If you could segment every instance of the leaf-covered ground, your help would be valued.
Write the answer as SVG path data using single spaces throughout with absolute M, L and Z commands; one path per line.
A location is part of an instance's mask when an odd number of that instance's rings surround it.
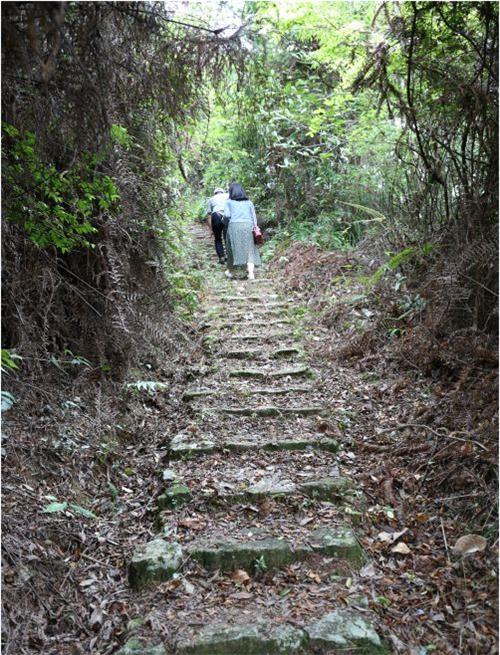
M 3 449 L 3 641 L 5 654 L 112 654 L 133 634 L 173 649 L 180 634 L 193 634 L 209 621 L 251 619 L 258 615 L 299 625 L 337 605 L 375 616 L 377 630 L 395 653 L 497 653 L 496 608 L 497 566 L 494 477 L 495 451 L 485 429 L 473 430 L 463 418 L 494 426 L 496 407 L 474 400 L 476 375 L 458 382 L 423 375 L 399 365 L 384 347 L 345 359 L 354 325 L 375 323 L 381 306 L 341 301 L 356 295 L 356 289 L 331 285 L 327 295 L 321 281 L 347 262 L 338 258 L 327 268 L 315 257 L 292 258 L 285 269 L 264 274 L 286 289 L 285 299 L 296 293 L 283 325 L 267 323 L 244 311 L 236 328 L 213 327 L 228 311 L 214 308 L 213 290 L 207 289 L 189 348 L 185 342 L 154 369 L 142 362 L 133 379 L 164 381 L 169 388 L 151 393 L 80 377 L 71 387 L 54 377 L 5 415 Z M 227 496 L 264 479 L 295 483 L 340 474 L 365 493 L 366 505 L 357 505 L 356 528 L 369 559 L 359 570 L 319 555 L 272 571 L 263 564 L 255 571 L 208 571 L 195 562 L 187 560 L 179 575 L 151 590 L 132 592 L 127 581 L 127 567 L 134 550 L 157 534 L 159 527 L 182 543 L 225 533 L 242 534 L 258 530 L 299 540 L 313 527 L 344 521 L 343 506 L 299 497 L 227 502 Z M 279 347 L 299 343 L 315 378 L 250 380 L 229 376 L 229 371 L 258 367 L 263 358 L 277 349 L 274 333 L 281 331 Z M 188 505 L 157 513 L 157 499 L 165 484 L 161 476 L 167 467 L 195 492 Z M 172 460 L 168 450 L 171 438 L 179 433 L 211 440 L 218 448 L 193 459 Z M 314 448 L 301 451 L 263 451 L 256 446 L 286 438 L 318 439 L 318 435 L 342 444 L 338 454 Z M 278 407 L 322 407 L 324 415 L 254 417 L 226 415 L 220 409 L 264 406 Z M 463 556 L 452 552 L 458 538 L 473 532 L 487 537 L 485 549 Z M 255 443 L 256 448 L 231 454 L 218 447 L 229 439 Z M 197 245 L 208 259 L 207 280 L 216 268 L 209 240 Z M 230 345 L 231 338 L 252 331 L 261 336 L 257 343 Z M 221 394 L 181 400 L 187 390 L 222 389 Z M 266 394 L 242 396 L 242 390 L 289 388 L 287 395 Z M 223 358 L 224 351 L 258 350 L 250 359 Z M 268 370 L 299 365 L 301 353 L 292 362 L 278 358 Z M 55 503 L 72 503 L 64 511 L 46 512 Z M 333 310 L 329 301 L 333 292 L 339 301 Z M 235 294 L 245 281 L 231 283 Z

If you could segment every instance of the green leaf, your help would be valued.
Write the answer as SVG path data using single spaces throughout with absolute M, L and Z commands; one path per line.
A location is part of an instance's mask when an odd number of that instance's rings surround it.
M 12 393 L 8 392 L 9 391 L 2 390 L 1 393 L 1 410 L 2 412 L 7 411 L 12 407 L 15 401 L 15 398 Z
M 53 513 L 62 512 L 68 509 L 68 504 L 65 500 L 64 502 L 53 502 L 47 505 L 43 510 L 44 513 Z
M 97 517 L 96 515 L 89 510 L 78 505 L 74 504 L 69 504 L 70 509 L 74 511 L 74 512 L 83 516 L 87 518 L 92 518 L 96 519 Z

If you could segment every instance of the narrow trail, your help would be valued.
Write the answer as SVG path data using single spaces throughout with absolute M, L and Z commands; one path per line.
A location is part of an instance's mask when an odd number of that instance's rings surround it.
M 158 493 L 157 538 L 137 549 L 129 564 L 129 582 L 138 593 L 154 585 L 185 584 L 188 592 L 184 603 L 176 603 L 174 621 L 180 623 L 175 644 L 149 648 L 130 642 L 119 652 L 123 655 L 135 653 L 198 655 L 271 655 L 275 653 L 387 653 L 378 636 L 364 597 L 345 599 L 345 580 L 351 580 L 367 561 L 356 537 L 356 516 L 364 498 L 347 475 L 340 475 L 337 455 L 339 444 L 319 431 L 320 422 L 329 418 L 327 395 L 309 365 L 301 341 L 296 309 L 288 299 L 279 297 L 264 270 L 255 282 L 225 279 L 223 269 L 215 267 L 212 244 L 204 227 L 193 227 L 194 253 L 206 271 L 207 287 L 202 310 L 205 354 L 182 398 L 190 407 L 192 421 L 186 430 L 172 436 Z M 189 579 L 214 589 L 210 601 L 200 608 L 189 595 Z

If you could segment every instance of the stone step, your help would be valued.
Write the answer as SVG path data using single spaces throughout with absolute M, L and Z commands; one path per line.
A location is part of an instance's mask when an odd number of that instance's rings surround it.
M 241 391 L 241 396 L 264 395 L 286 395 L 290 393 L 313 393 L 313 388 L 309 386 L 293 386 L 291 387 L 278 387 L 274 388 L 272 387 L 266 388 L 246 389 Z
M 255 407 L 232 407 L 204 408 L 200 411 L 210 410 L 238 416 L 265 416 L 269 417 L 280 416 L 307 416 L 316 415 L 320 416 L 324 414 L 326 410 L 324 408 L 315 406 L 307 407 L 287 407 L 265 406 L 257 406 Z
M 277 481 L 272 478 L 263 478 L 256 483 L 247 487 L 246 489 L 219 494 L 221 498 L 229 502 L 253 502 L 267 498 L 286 498 L 297 494 L 301 494 L 319 501 L 337 503 L 341 503 L 355 501 L 359 495 L 354 489 L 352 482 L 348 478 L 337 476 L 339 477 L 327 477 L 300 483 L 295 483 L 289 480 Z M 174 485 L 175 488 L 182 485 Z
M 304 366 L 294 367 L 272 371 L 268 371 L 257 369 L 237 369 L 229 372 L 229 377 L 248 378 L 257 378 L 262 379 L 269 378 L 292 377 L 313 377 L 312 369 L 305 365 Z
M 258 570 L 260 565 L 266 570 L 279 568 L 295 562 L 306 560 L 315 554 L 335 559 L 340 571 L 348 562 L 351 566 L 360 567 L 364 560 L 363 551 L 352 529 L 344 526 L 334 526 L 317 528 L 308 532 L 298 544 L 272 535 L 259 538 L 238 539 L 233 537 L 214 537 L 196 540 L 182 544 L 162 538 L 157 538 L 138 548 L 133 555 L 129 567 L 129 582 L 136 590 L 155 585 L 172 577 L 181 567 L 186 558 L 196 561 L 206 569 L 226 571 L 241 569 L 251 572 Z
M 295 346 L 290 346 L 286 347 L 282 347 L 272 352 L 271 355 L 272 358 L 284 359 L 295 356 L 303 356 L 304 354 L 303 350 L 299 347 Z
M 191 434 L 179 433 L 171 439 L 167 455 L 171 459 L 188 458 L 208 453 L 227 450 L 233 452 L 244 452 L 249 450 L 282 451 L 290 451 L 314 449 L 335 453 L 342 448 L 336 440 L 320 436 L 311 438 L 273 439 L 254 439 L 246 435 L 242 437 L 234 436 L 217 442 L 207 437 L 195 436 Z
M 229 339 L 234 340 L 251 341 L 255 340 L 259 341 L 273 339 L 277 339 L 281 338 L 288 339 L 292 339 L 293 335 L 288 332 L 280 331 L 272 332 L 263 335 L 262 333 L 258 334 L 234 335 L 228 336 L 230 337 L 225 337 L 221 340 Z
M 309 386 L 292 386 L 290 387 L 276 387 L 248 389 L 249 388 L 220 387 L 213 389 L 204 388 L 187 390 L 182 396 L 182 400 L 186 402 L 209 396 L 211 397 L 218 398 L 230 395 L 238 395 L 242 397 L 275 395 L 279 396 L 294 393 L 313 393 L 313 388 Z
M 362 653 L 366 655 L 386 655 L 390 652 L 383 644 L 372 623 L 365 613 L 352 609 L 337 609 L 310 620 L 301 627 L 283 622 L 277 622 L 275 618 L 263 618 L 260 606 L 256 611 L 256 619 L 247 623 L 236 623 L 232 621 L 225 624 L 220 622 L 205 625 L 187 637 L 183 636 L 178 640 L 176 652 L 180 655 L 278 655 L 322 653 Z
M 265 316 L 283 316 L 287 313 L 281 307 L 269 306 L 257 306 L 253 305 L 246 308 L 240 308 L 232 310 L 226 307 L 214 308 L 221 312 L 225 312 L 229 316 L 238 318 L 239 317 L 245 317 L 249 315 L 260 317 Z
M 255 320 L 250 318 L 248 319 L 230 320 L 228 319 L 220 321 L 213 321 L 205 322 L 200 325 L 200 329 L 212 329 L 216 331 L 227 329 L 231 329 L 237 327 L 241 329 L 246 329 L 247 327 L 258 328 L 265 328 L 289 325 L 293 322 L 290 319 L 284 318 L 272 320 Z M 266 337 L 266 334 L 262 332 L 259 336 L 263 341 Z
M 283 347 L 270 352 L 263 351 L 261 348 L 257 349 L 242 349 L 223 351 L 219 354 L 221 358 L 236 359 L 259 359 L 263 358 L 286 359 L 286 358 L 305 354 L 300 349 L 295 346 L 288 347 Z
M 161 645 L 152 645 L 142 639 L 130 638 L 120 650 L 116 651 L 116 655 L 168 655 L 167 650 Z
M 217 296 L 218 299 L 225 303 L 233 303 L 250 301 L 257 302 L 259 301 L 264 303 L 268 301 L 272 302 L 276 306 L 287 306 L 287 302 L 279 301 L 279 298 L 277 294 L 273 293 L 273 294 L 260 295 L 250 294 L 249 295 L 223 296 L 224 297 Z
M 238 503 L 255 503 L 269 498 L 278 501 L 296 497 L 305 496 L 319 502 L 328 502 L 341 507 L 352 525 L 358 525 L 361 512 L 366 506 L 366 498 L 362 492 L 355 489 L 350 479 L 344 477 L 336 476 L 296 483 L 290 480 L 281 480 L 274 477 L 264 478 L 253 484 L 249 485 L 244 489 L 228 490 L 222 486 L 220 491 L 211 494 L 203 493 L 204 501 L 211 502 L 215 500 L 219 505 L 221 501 L 231 504 Z M 178 509 L 192 500 L 194 494 L 185 484 L 174 483 L 167 487 L 157 499 L 157 505 L 159 512 Z M 156 520 L 157 529 L 162 530 L 163 520 L 159 513 Z
M 232 359 L 256 359 L 262 357 L 262 351 L 259 349 L 250 350 L 252 349 L 240 349 L 238 350 L 223 351 L 220 355 L 222 357 Z

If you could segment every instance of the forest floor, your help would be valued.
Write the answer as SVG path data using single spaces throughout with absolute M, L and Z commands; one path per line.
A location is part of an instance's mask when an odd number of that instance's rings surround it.
M 481 523 L 487 526 L 495 512 L 488 488 L 471 487 L 470 477 L 460 490 L 448 491 L 442 454 L 454 450 L 452 480 L 492 456 L 488 448 L 460 429 L 443 432 L 432 422 L 442 409 L 442 386 L 431 379 L 417 377 L 378 360 L 360 366 L 334 354 L 346 347 L 341 328 L 327 328 L 306 308 L 307 298 L 286 290 L 282 269 L 260 271 L 256 282 L 225 279 L 205 228 L 193 229 L 193 258 L 203 269 L 207 284 L 191 341 L 182 342 L 157 366 L 144 362 L 120 390 L 83 379 L 75 382 L 70 392 L 46 384 L 37 407 L 22 405 L 6 417 L 3 457 L 4 653 L 163 655 L 171 654 L 332 652 L 459 653 L 497 653 L 495 536 L 452 548 Z M 492 504 L 490 513 L 464 521 L 455 497 Z M 132 384 L 139 379 L 164 382 L 165 390 L 140 390 Z

